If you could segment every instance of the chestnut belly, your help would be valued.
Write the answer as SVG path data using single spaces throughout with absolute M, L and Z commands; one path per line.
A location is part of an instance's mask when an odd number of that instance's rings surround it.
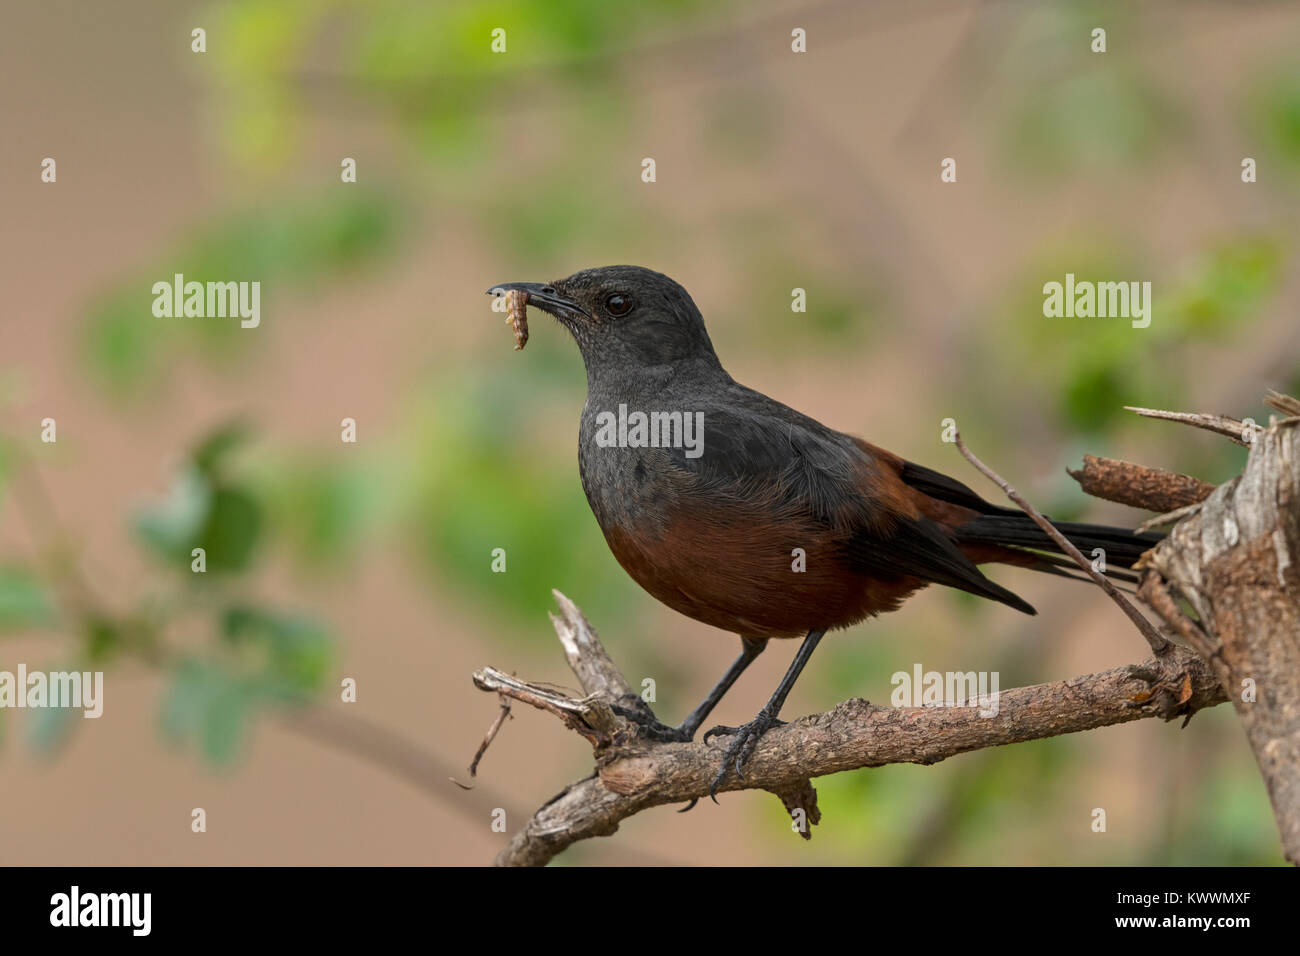
M 660 534 L 637 533 L 616 525 L 605 529 L 605 538 L 619 563 L 639 585 L 661 602 L 695 620 L 739 634 L 754 637 L 801 637 L 810 631 L 848 627 L 872 615 L 893 609 L 927 582 L 903 574 L 888 579 L 868 577 L 852 569 L 844 554 L 844 542 L 828 529 L 805 526 L 801 521 L 786 524 L 724 523 L 686 520 L 678 517 Z

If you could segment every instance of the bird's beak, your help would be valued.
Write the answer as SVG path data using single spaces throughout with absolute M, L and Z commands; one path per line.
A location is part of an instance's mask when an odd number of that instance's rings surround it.
M 560 294 L 553 285 L 541 283 L 515 282 L 495 285 L 487 290 L 486 294 L 500 296 L 511 290 L 520 290 L 527 294 L 527 303 L 549 313 L 562 321 L 579 317 L 592 318 L 579 304 Z

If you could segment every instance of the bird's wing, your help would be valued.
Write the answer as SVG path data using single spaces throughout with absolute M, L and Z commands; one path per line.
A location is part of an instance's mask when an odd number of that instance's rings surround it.
M 705 410 L 702 454 L 692 459 L 677 451 L 672 454 L 673 465 L 692 476 L 694 493 L 738 500 L 760 497 L 826 527 L 840 543 L 842 558 L 850 569 L 867 577 L 887 580 L 905 576 L 962 589 L 1032 613 L 1032 607 L 983 575 L 942 525 L 921 514 L 898 472 L 871 452 L 871 447 L 784 407 L 729 407 Z
M 773 402 L 772 407 L 736 405 L 703 409 L 703 444 L 697 457 L 690 457 L 678 448 L 671 453 L 672 464 L 693 479 L 695 492 L 742 498 L 761 495 L 832 525 L 882 521 L 890 506 L 882 497 L 884 475 L 880 465 L 848 437 Z
M 968 508 L 980 514 L 1020 514 L 1019 510 L 991 504 L 965 484 L 947 475 L 912 462 L 900 459 L 900 478 L 909 486 L 934 499 Z

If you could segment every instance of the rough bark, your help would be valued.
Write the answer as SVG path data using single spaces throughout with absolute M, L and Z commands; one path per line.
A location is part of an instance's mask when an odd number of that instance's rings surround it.
M 1145 557 L 1144 564 L 1156 578 L 1144 583 L 1144 593 L 1159 593 L 1161 589 L 1183 599 L 1193 612 L 1188 615 L 1171 601 L 1152 604 L 1213 666 L 1238 713 L 1268 789 L 1287 860 L 1300 864 L 1300 420 L 1291 419 L 1274 424 L 1256 437 L 1243 473 L 1215 491 L 1195 514 L 1176 525 L 1167 539 Z
M 1066 471 L 1077 481 L 1084 492 L 1092 496 L 1134 507 L 1161 513 L 1170 512 L 1201 502 L 1214 491 L 1215 486 L 1190 476 L 1110 458 L 1085 455 L 1083 469 Z

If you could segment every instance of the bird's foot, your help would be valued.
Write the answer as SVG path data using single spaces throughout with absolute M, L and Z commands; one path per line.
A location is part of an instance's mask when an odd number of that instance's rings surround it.
M 716 804 L 716 791 L 725 779 L 729 768 L 734 765 L 737 778 L 743 780 L 743 767 L 755 749 L 761 736 L 772 728 L 786 724 L 765 706 L 753 720 L 739 727 L 719 725 L 712 728 L 705 733 L 703 741 L 707 743 L 712 736 L 728 735 L 734 737 L 724 756 L 721 768 L 710 785 L 710 796 Z
M 694 733 L 682 727 L 671 727 L 658 720 L 648 706 L 641 702 L 640 706 L 631 707 L 618 704 L 610 705 L 613 711 L 636 725 L 639 735 L 653 741 L 666 743 L 677 742 L 690 742 Z

